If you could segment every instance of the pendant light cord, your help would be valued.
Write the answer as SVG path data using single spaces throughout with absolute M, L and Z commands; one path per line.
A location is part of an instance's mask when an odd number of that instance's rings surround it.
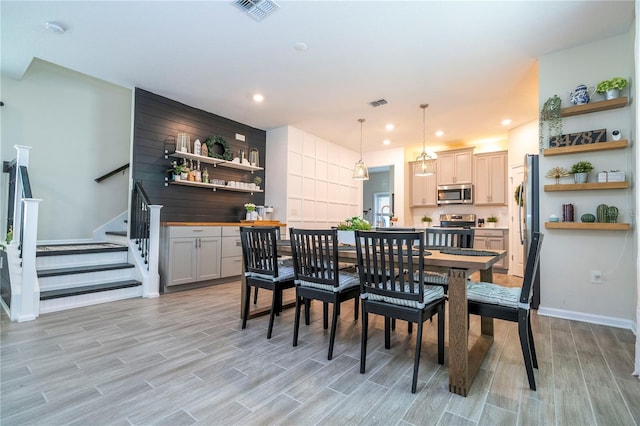
M 366 120 L 363 118 L 358 119 L 361 125 L 361 131 L 360 150 L 360 161 L 362 161 L 362 156 L 363 138 L 363 122 Z
M 421 104 L 420 107 L 423 111 L 423 155 L 426 155 L 426 108 L 430 105 L 428 104 Z

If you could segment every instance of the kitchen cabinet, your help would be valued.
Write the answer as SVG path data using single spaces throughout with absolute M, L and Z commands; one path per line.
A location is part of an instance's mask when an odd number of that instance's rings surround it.
M 221 263 L 220 269 L 222 278 L 241 275 L 242 271 L 242 250 L 239 227 L 222 227 Z
M 507 205 L 507 155 L 506 151 L 483 154 L 478 154 L 474 156 L 474 204 L 479 205 Z
M 626 149 L 630 143 L 627 139 L 616 141 L 611 141 L 589 144 L 546 148 L 543 152 L 544 157 L 577 154 L 587 154 L 596 152 Z M 593 191 L 629 189 L 629 182 L 591 182 L 576 184 L 556 184 L 544 185 L 544 192 L 571 191 Z M 628 98 L 622 97 L 620 98 L 573 106 L 561 109 L 561 117 L 568 117 L 620 108 L 627 106 Z M 545 222 L 545 229 L 584 230 L 626 231 L 631 229 L 631 225 L 627 223 L 606 223 L 558 222 Z M 601 203 L 597 200 L 596 204 Z
M 437 184 L 442 185 L 472 183 L 473 175 L 473 149 L 468 149 L 440 152 L 438 153 L 437 168 Z
M 221 278 L 220 270 L 221 258 L 221 226 L 171 226 L 162 228 L 161 242 L 162 240 L 160 269 L 162 286 L 166 291 L 167 287 Z
M 410 207 L 414 207 L 437 206 L 437 179 L 436 175 L 426 176 L 415 176 L 416 168 L 421 163 L 417 162 L 409 162 L 411 195 L 410 202 Z
M 474 249 L 483 250 L 508 250 L 508 229 L 496 229 L 476 228 L 474 236 Z M 508 270 L 509 255 L 507 255 L 493 266 L 494 271 L 505 272 Z

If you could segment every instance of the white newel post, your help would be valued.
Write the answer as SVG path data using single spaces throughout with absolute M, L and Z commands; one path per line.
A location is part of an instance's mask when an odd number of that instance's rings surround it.
M 39 316 L 39 304 L 40 292 L 36 270 L 36 253 L 37 231 L 38 213 L 39 203 L 43 200 L 37 199 L 23 199 L 24 219 L 24 228 L 22 248 L 22 281 L 20 303 L 20 312 L 17 317 L 18 322 L 33 320 Z
M 22 229 L 21 217 L 23 207 L 21 202 L 19 202 L 23 197 L 23 183 L 20 177 L 19 168 L 20 166 L 24 166 L 28 168 L 29 162 L 29 153 L 31 149 L 29 146 L 15 145 L 16 152 L 16 182 L 14 192 L 13 221 L 13 239 L 11 244 L 19 245 Z
M 164 206 L 160 205 L 149 205 L 150 217 L 149 251 L 149 272 L 147 285 L 143 287 L 143 297 L 150 298 L 159 297 L 159 257 L 160 235 L 160 209 Z

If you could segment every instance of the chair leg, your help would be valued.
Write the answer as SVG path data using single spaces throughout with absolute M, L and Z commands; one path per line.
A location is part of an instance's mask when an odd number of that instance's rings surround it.
M 524 310 L 520 310 L 519 317 L 518 326 L 518 330 L 523 356 L 529 384 L 530 389 L 535 391 L 536 389 L 535 381 L 532 362 L 532 358 L 529 345 L 528 327 L 526 322 L 527 314 Z
M 249 313 L 249 308 L 251 293 L 251 286 L 247 284 L 245 284 L 245 292 L 246 296 L 245 301 L 243 308 L 242 330 L 243 329 L 245 329 Z M 257 286 L 255 289 L 257 293 Z
M 328 304 L 327 302 L 323 302 L 323 327 L 325 330 L 328 329 Z
M 437 319 L 438 323 L 438 363 L 442 366 L 444 363 L 444 356 L 445 344 L 444 346 L 445 338 L 445 308 L 444 304 L 441 304 L 438 309 L 438 315 Z
M 408 322 L 408 333 L 411 334 L 413 330 L 413 324 L 412 322 Z
M 416 393 L 419 367 L 421 349 L 423 328 L 423 322 L 419 320 L 417 327 L 418 329 L 416 339 L 416 345 L 415 354 L 413 375 L 412 386 L 412 393 Z
M 533 367 L 537 369 L 538 367 L 537 357 L 535 347 L 532 330 L 531 327 L 531 321 L 530 316 L 527 317 L 528 333 L 529 343 L 531 355 L 532 357 Z
M 390 334 L 391 324 L 392 320 L 388 317 L 385 317 L 385 348 L 388 349 L 390 348 Z
M 278 293 L 274 288 L 273 292 L 271 309 L 270 310 L 270 315 L 268 329 L 267 339 L 270 339 L 272 335 L 272 331 L 274 320 L 275 315 L 277 310 L 277 293 Z
M 293 346 L 296 347 L 298 343 L 298 337 L 300 318 L 300 313 L 302 298 L 297 295 L 296 296 L 295 312 L 294 323 Z
M 311 300 L 309 299 L 304 299 L 305 309 L 305 325 L 310 325 L 310 310 Z
M 363 301 L 362 306 L 362 317 L 361 340 L 361 346 L 360 369 L 360 373 L 363 374 L 365 373 L 366 363 L 366 351 L 367 347 L 368 327 L 368 314 L 365 310 L 365 304 Z
M 396 326 L 396 319 L 394 318 L 392 318 L 391 323 L 391 330 L 395 330 Z
M 359 304 L 359 298 L 357 295 L 354 299 L 354 320 L 356 321 L 358 320 Z
M 255 290 L 253 304 L 257 304 L 258 296 L 258 287 L 256 287 Z
M 336 294 L 333 306 L 333 315 L 331 328 L 329 348 L 328 355 L 328 360 L 332 359 L 334 344 L 339 313 L 339 309 L 337 309 L 340 304 Z

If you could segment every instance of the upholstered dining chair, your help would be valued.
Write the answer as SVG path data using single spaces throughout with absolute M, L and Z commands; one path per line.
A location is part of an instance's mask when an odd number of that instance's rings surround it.
M 427 250 L 431 249 L 436 250 L 444 247 L 473 248 L 475 230 L 471 229 L 434 228 L 433 228 L 425 229 L 425 244 Z M 447 272 L 429 271 L 425 271 L 425 282 L 432 285 L 439 285 L 443 287 L 446 294 L 448 290 L 448 282 L 449 276 Z
M 242 329 L 245 329 L 249 313 L 250 296 L 252 286 L 256 291 L 261 288 L 273 291 L 267 337 L 271 338 L 275 314 L 279 314 L 282 308 L 282 294 L 284 289 L 294 288 L 294 271 L 292 267 L 280 266 L 278 262 L 277 247 L 277 238 L 278 232 L 277 227 L 241 227 L 240 232 L 243 256 L 245 280 L 245 296 Z
M 530 390 L 536 390 L 533 368 L 538 368 L 537 358 L 535 348 L 530 319 L 530 307 L 533 294 L 533 285 L 538 269 L 538 265 L 543 234 L 536 231 L 532 236 L 530 248 L 527 258 L 522 287 L 505 287 L 494 283 L 478 282 L 468 282 L 467 287 L 468 311 L 469 313 L 518 323 L 518 332 L 529 384 Z
M 297 346 L 300 319 L 301 305 L 305 304 L 305 324 L 309 326 L 309 309 L 311 300 L 320 300 L 323 304 L 323 326 L 326 331 L 328 327 L 328 305 L 333 304 L 332 320 L 328 353 L 328 360 L 332 360 L 338 318 L 341 303 L 350 299 L 354 299 L 354 319 L 358 320 L 358 299 L 360 292 L 360 281 L 358 275 L 340 269 L 338 261 L 338 243 L 337 230 L 333 229 L 321 230 L 309 230 L 290 228 L 290 237 L 295 276 L 296 294 L 293 346 Z
M 445 326 L 444 309 L 445 301 L 443 288 L 439 286 L 424 285 L 424 240 L 422 232 L 394 232 L 356 231 L 357 264 L 360 276 L 360 288 L 362 307 L 362 328 L 360 373 L 366 373 L 366 352 L 368 336 L 368 321 L 370 313 L 385 316 L 385 348 L 390 348 L 390 338 L 391 318 L 417 323 L 417 331 L 412 386 L 412 393 L 416 393 L 424 321 L 437 314 L 438 330 L 438 363 L 444 364 L 444 334 Z

